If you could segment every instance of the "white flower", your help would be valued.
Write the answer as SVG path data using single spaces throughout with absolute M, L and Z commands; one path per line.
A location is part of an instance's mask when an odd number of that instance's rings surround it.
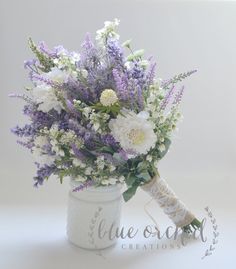
M 165 151 L 166 148 L 164 144 L 161 144 L 158 148 L 160 151 L 161 152 Z
M 158 168 L 158 161 L 155 161 L 154 164 L 154 166 L 157 170 Z
M 71 52 L 70 57 L 71 62 L 75 63 L 81 60 L 79 59 L 81 58 L 79 53 L 75 52 Z
M 117 179 L 115 178 L 110 177 L 110 178 L 102 180 L 101 184 L 102 183 L 104 185 L 115 185 L 117 181 Z
M 45 165 L 45 164 L 50 166 L 51 165 L 53 164 L 56 158 L 54 157 L 56 156 L 52 156 L 42 152 L 42 149 L 35 147 L 32 148 L 32 153 L 35 160 L 35 161 L 41 165 Z
M 58 138 L 57 137 L 60 133 L 59 128 L 57 124 L 53 124 L 50 129 L 49 132 L 50 137 L 52 137 L 54 139 Z
M 64 151 L 60 148 L 57 141 L 52 141 L 50 142 L 52 146 L 52 151 L 58 156 L 64 157 L 65 155 Z
M 142 60 L 140 63 L 140 65 L 144 68 L 145 68 L 149 65 L 149 61 L 145 60 Z
M 37 147 L 41 148 L 46 145 L 48 144 L 48 138 L 46 136 L 40 135 L 38 136 L 34 139 L 34 145 Z
M 122 184 L 125 180 L 125 177 L 124 176 L 121 176 L 120 175 L 119 180 Z
M 154 128 L 153 124 L 148 120 L 148 113 L 143 111 L 137 114 L 131 111 L 123 111 L 124 116 L 118 115 L 116 119 L 110 120 L 109 125 L 112 134 L 116 140 L 120 143 L 121 147 L 125 150 L 129 150 L 133 151 L 137 154 L 146 154 L 151 148 L 155 147 L 156 141 L 157 141 L 157 137 L 153 130 Z
M 148 162 L 152 162 L 152 156 L 151 155 L 147 155 L 146 159 Z
M 86 174 L 84 175 L 91 175 L 93 169 L 90 167 L 88 167 L 86 168 L 84 173 Z
M 72 130 L 70 130 L 64 133 L 63 134 L 60 139 L 60 143 L 62 144 L 66 144 L 65 145 L 75 141 L 77 137 L 74 131 Z
M 118 26 L 120 21 L 118 19 L 114 19 L 114 21 L 105 21 L 104 24 L 104 28 L 101 29 L 96 32 L 96 40 L 100 41 L 100 42 L 104 40 L 108 37 L 112 37 L 114 39 L 119 39 L 119 35 L 115 32 L 116 27 Z
M 75 181 L 84 182 L 87 180 L 87 179 L 81 176 L 82 175 L 77 175 L 76 178 L 74 178 Z
M 109 180 L 107 179 L 105 179 L 101 181 L 102 185 L 109 185 Z
M 100 97 L 100 101 L 103 106 L 110 106 L 114 104 L 118 101 L 118 98 L 115 91 L 111 89 L 106 89 L 104 90 L 103 90 Z
M 104 158 L 104 156 L 98 156 L 96 161 L 95 162 L 97 166 L 97 167 L 99 170 L 103 170 L 105 165 Z
M 60 113 L 63 107 L 62 103 L 59 101 L 56 95 L 56 89 L 42 81 L 38 81 L 36 86 L 32 91 L 33 100 L 39 105 L 37 109 L 44 112 L 48 112 L 52 109 L 54 109 L 59 113 Z M 68 72 L 64 71 L 61 70 L 55 67 L 51 69 L 51 71 L 43 75 L 45 78 L 57 83 L 61 84 L 66 82 L 68 80 L 69 74 Z
M 124 65 L 129 71 L 133 66 L 133 63 L 129 61 L 126 61 Z
M 109 171 L 112 172 L 117 168 L 113 165 L 111 164 L 109 164 L 108 168 L 109 166 Z
M 85 69 L 81 69 L 81 71 L 80 71 L 82 76 L 85 78 L 87 78 L 88 74 L 88 71 Z
M 109 178 L 109 183 L 112 185 L 116 184 L 117 180 L 116 178 Z
M 76 158 L 74 158 L 72 162 L 75 167 L 78 167 L 85 168 L 86 166 L 87 165 L 80 160 Z
M 51 88 L 51 86 L 43 84 L 41 84 L 32 89 L 32 95 L 33 99 L 38 105 L 38 110 L 45 112 L 49 112 L 51 109 L 55 109 L 59 114 L 60 112 L 63 107 L 60 101 L 59 102 L 56 96 L 53 88 Z
M 56 158 L 55 156 L 49 155 L 48 155 L 47 151 L 46 153 L 43 147 L 49 145 L 49 141 L 47 137 L 39 135 L 39 136 L 36 137 L 34 141 L 34 146 L 32 149 L 32 153 L 34 157 L 36 162 L 42 165 L 46 164 L 49 165 L 53 164 Z
M 88 107 L 83 108 L 83 112 L 82 110 L 83 115 L 87 118 L 89 117 L 89 114 L 94 110 L 92 108 L 87 106 Z
M 53 68 L 52 68 L 50 72 L 46 73 L 44 76 L 49 79 L 53 81 L 54 82 L 62 84 L 63 83 L 67 82 L 69 76 L 68 72 L 62 70 L 56 67 L 55 67 Z

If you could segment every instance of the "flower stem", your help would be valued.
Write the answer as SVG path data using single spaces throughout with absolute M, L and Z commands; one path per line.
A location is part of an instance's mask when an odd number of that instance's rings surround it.
M 195 230 L 199 229 L 201 225 L 201 223 L 196 217 L 191 223 L 183 227 L 182 228 L 183 231 L 187 233 L 191 233 Z

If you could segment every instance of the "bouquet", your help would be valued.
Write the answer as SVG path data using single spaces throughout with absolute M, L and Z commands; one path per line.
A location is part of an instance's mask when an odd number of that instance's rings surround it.
M 144 50 L 133 51 L 130 40 L 126 41 L 120 46 L 119 37 L 116 31 L 119 22 L 116 18 L 113 22 L 105 22 L 105 27 L 97 31 L 95 43 L 87 33 L 80 52 L 70 52 L 61 46 L 50 49 L 42 42 L 37 45 L 29 38 L 29 46 L 36 57 L 31 60 L 25 61 L 24 66 L 29 72 L 31 86 L 26 88 L 27 94 L 12 94 L 11 96 L 23 99 L 26 103 L 23 109 L 23 114 L 29 117 L 30 122 L 22 127 L 17 126 L 11 130 L 21 139 L 17 142 L 29 149 L 35 158 L 37 173 L 34 178 L 35 186 L 42 185 L 52 174 L 57 175 L 61 182 L 68 176 L 76 181 L 81 182 L 81 186 L 104 186 L 117 184 L 125 182 L 128 188 L 123 194 L 124 200 L 128 201 L 136 192 L 139 186 L 151 195 L 160 205 L 176 225 L 187 231 L 200 226 L 200 222 L 194 216 L 176 196 L 164 180 L 160 178 L 158 171 L 158 164 L 168 151 L 171 141 L 171 136 L 181 115 L 179 107 L 184 90 L 184 86 L 178 88 L 176 84 L 195 72 L 182 73 L 167 80 L 155 79 L 156 64 L 151 58 L 143 59 Z

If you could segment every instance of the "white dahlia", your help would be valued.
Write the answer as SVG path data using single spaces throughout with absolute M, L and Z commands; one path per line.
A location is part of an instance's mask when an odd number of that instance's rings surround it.
M 153 124 L 148 120 L 149 114 L 143 111 L 137 114 L 131 111 L 121 111 L 126 116 L 118 115 L 116 119 L 112 119 L 109 123 L 109 127 L 111 131 L 111 133 L 114 137 L 120 144 L 123 149 L 128 151 L 135 152 L 137 155 L 142 154 L 146 154 L 151 148 L 155 147 L 156 141 L 157 141 L 157 137 L 153 130 L 154 128 Z

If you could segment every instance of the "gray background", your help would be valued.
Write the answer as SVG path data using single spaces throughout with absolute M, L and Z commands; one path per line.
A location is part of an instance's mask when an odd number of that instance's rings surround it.
M 182 268 L 235 268 L 235 228 L 236 224 L 235 203 L 235 194 L 236 182 L 235 173 L 236 147 L 235 143 L 236 131 L 235 117 L 236 113 L 236 93 L 235 84 L 236 62 L 236 2 L 166 1 L 137 0 L 123 1 L 100 1 L 44 0 L 39 1 L 25 0 L 18 1 L 8 0 L 0 0 L 0 103 L 0 150 L 0 268 L 9 269 L 18 269 L 111 268 L 176 268 L 176 264 Z M 119 31 L 123 41 L 132 37 L 134 49 L 146 48 L 146 56 L 153 55 L 158 64 L 158 77 L 168 78 L 181 72 L 197 68 L 198 72 L 184 82 L 186 89 L 182 105 L 184 120 L 179 126 L 179 132 L 175 133 L 170 151 L 160 164 L 160 173 L 199 218 L 205 217 L 204 207 L 208 205 L 212 209 L 220 230 L 220 242 L 212 256 L 203 261 L 200 258 L 207 246 L 202 244 L 194 244 L 181 250 L 177 250 L 158 252 L 122 251 L 119 245 L 106 254 L 106 259 L 74 247 L 67 242 L 65 234 L 68 181 L 61 185 L 56 178 L 52 178 L 39 190 L 32 188 L 35 169 L 30 153 L 15 143 L 16 139 L 8 130 L 17 124 L 23 125 L 25 119 L 21 114 L 23 103 L 19 100 L 10 99 L 6 96 L 12 92 L 23 92 L 23 87 L 28 85 L 27 74 L 23 68 L 23 61 L 32 57 L 27 45 L 27 40 L 30 35 L 35 41 L 45 40 L 51 47 L 62 43 L 67 49 L 78 50 L 87 30 L 92 33 L 102 27 L 105 20 L 110 20 L 116 17 L 121 20 Z M 122 225 L 148 224 L 150 220 L 144 211 L 143 206 L 150 198 L 139 190 L 137 194 L 130 202 L 123 205 Z M 168 224 L 167 219 L 154 202 L 148 208 L 160 224 L 164 227 Z

